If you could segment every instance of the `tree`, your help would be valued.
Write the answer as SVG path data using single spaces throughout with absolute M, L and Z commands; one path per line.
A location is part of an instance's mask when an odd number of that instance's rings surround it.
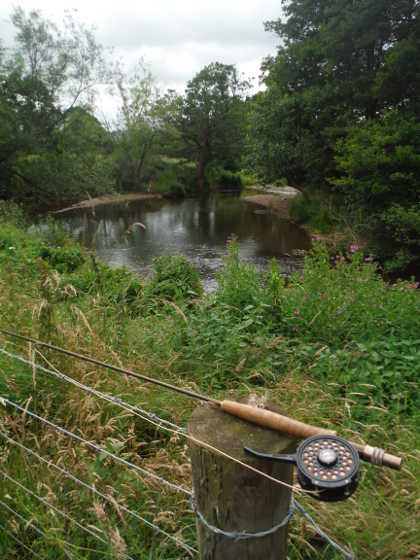
M 114 156 L 116 164 L 117 181 L 119 185 L 131 189 L 142 190 L 152 174 L 150 167 L 158 145 L 163 123 L 159 113 L 159 93 L 156 87 L 151 73 L 141 60 L 127 78 L 120 70 L 117 82 L 117 88 L 121 99 L 121 103 L 118 138 Z
M 364 231 L 372 236 L 377 246 L 375 250 L 385 263 L 386 272 L 418 270 L 420 262 L 420 123 L 413 117 L 406 117 L 393 110 L 381 120 L 369 120 L 349 128 L 347 137 L 338 144 L 336 157 L 341 176 L 331 181 L 342 198 L 342 203 L 352 207 L 362 208 L 364 213 Z
M 92 150 L 104 150 L 93 142 L 87 147 L 92 138 L 89 131 L 80 129 L 82 141 L 77 143 L 72 131 L 75 120 L 84 118 L 88 125 L 95 91 L 95 85 L 105 74 L 101 47 L 97 44 L 91 31 L 74 21 L 70 14 L 66 16 L 64 30 L 60 31 L 54 24 L 42 18 L 40 12 L 34 10 L 27 15 L 20 7 L 12 13 L 12 20 L 16 28 L 16 49 L 11 55 L 0 58 L 0 170 L 1 188 L 3 196 L 18 198 L 31 198 L 49 204 L 78 198 L 87 188 L 93 194 L 110 183 L 107 165 L 99 165 L 102 157 L 88 158 L 87 154 L 92 154 Z M 82 113 L 74 113 L 77 107 L 83 108 Z M 68 139 L 72 136 L 74 145 L 69 145 Z
M 325 177 L 335 175 L 334 148 L 337 141 L 346 135 L 346 126 L 370 119 L 378 119 L 392 107 L 399 105 L 418 107 L 420 96 L 418 85 L 417 57 L 419 53 L 419 3 L 415 0 L 282 0 L 286 19 L 268 22 L 265 29 L 277 34 L 281 40 L 277 55 L 266 60 L 264 68 L 267 90 L 259 106 L 257 119 L 263 123 L 254 129 L 261 139 L 260 161 L 270 175 L 277 173 L 288 177 L 304 186 L 326 185 Z M 407 86 L 400 69 L 403 61 L 405 74 L 411 77 L 413 85 Z
M 15 63 L 21 67 L 25 75 L 36 79 L 44 83 L 48 89 L 51 96 L 58 104 L 63 113 L 72 109 L 76 105 L 92 105 L 95 94 L 95 85 L 109 78 L 104 60 L 102 47 L 96 41 L 92 31 L 74 19 L 71 12 L 66 12 L 62 31 L 50 21 L 43 19 L 41 13 L 37 10 L 33 10 L 27 16 L 22 8 L 16 8 L 12 14 L 12 21 L 17 31 L 16 35 L 17 47 L 15 54 Z
M 183 98 L 174 98 L 174 122 L 185 144 L 184 155 L 197 163 L 197 180 L 199 189 L 204 190 L 206 183 L 206 172 L 210 164 L 217 164 L 233 170 L 237 167 L 241 154 L 244 136 L 244 107 L 243 96 L 248 86 L 247 82 L 240 80 L 234 66 L 216 62 L 204 67 L 193 79 L 189 81 Z

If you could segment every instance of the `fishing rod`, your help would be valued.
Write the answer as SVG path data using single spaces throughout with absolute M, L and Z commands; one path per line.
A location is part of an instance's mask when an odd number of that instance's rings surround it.
M 302 439 L 310 438 L 316 436 L 327 436 L 338 437 L 336 431 L 310 425 L 293 419 L 287 416 L 258 407 L 244 404 L 229 400 L 218 400 L 194 391 L 177 386 L 139 373 L 129 369 L 107 363 L 92 357 L 79 353 L 24 335 L 0 327 L 0 332 L 8 336 L 34 344 L 117 372 L 164 388 L 213 405 L 218 407 L 225 412 L 254 424 Z M 356 449 L 361 459 L 377 466 L 386 466 L 393 469 L 400 470 L 402 465 L 402 458 L 388 453 L 382 449 L 366 444 L 361 444 L 353 442 L 347 442 Z

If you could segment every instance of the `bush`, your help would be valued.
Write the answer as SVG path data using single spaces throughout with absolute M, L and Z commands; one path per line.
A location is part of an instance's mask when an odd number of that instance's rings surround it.
M 49 265 L 60 273 L 71 272 L 77 269 L 80 265 L 84 263 L 85 258 L 80 247 L 74 246 L 67 248 L 58 248 L 47 246 L 43 246 L 40 250 L 40 256 L 43 260 L 47 261 Z
M 153 277 L 145 286 L 144 295 L 146 299 L 150 297 L 162 298 L 171 301 L 187 301 L 202 294 L 202 288 L 197 270 L 194 267 L 185 257 L 181 256 L 166 255 L 154 259 L 153 263 L 155 272 Z
M 22 207 L 15 203 L 8 201 L 0 200 L 0 223 L 5 223 L 12 224 L 23 227 L 26 223 L 25 216 Z
M 243 186 L 242 180 L 242 176 L 240 172 L 234 172 L 215 166 L 208 171 L 207 175 L 208 180 L 211 186 L 215 186 L 233 190 L 241 190 Z
M 291 216 L 297 223 L 307 223 L 318 232 L 325 234 L 330 233 L 335 223 L 331 201 L 324 195 L 313 193 L 312 194 L 295 197 L 292 201 L 290 210 Z
M 373 236 L 378 242 L 377 252 L 386 264 L 385 268 L 391 272 L 395 271 L 397 265 L 401 272 L 410 266 L 419 268 L 420 256 L 420 125 L 417 120 L 404 117 L 395 112 L 391 112 L 382 120 L 367 121 L 356 126 L 350 127 L 346 139 L 338 143 L 336 149 L 336 159 L 342 177 L 330 181 L 344 197 L 345 205 L 363 208 L 365 220 L 365 233 Z M 392 263 L 396 254 L 398 260 Z

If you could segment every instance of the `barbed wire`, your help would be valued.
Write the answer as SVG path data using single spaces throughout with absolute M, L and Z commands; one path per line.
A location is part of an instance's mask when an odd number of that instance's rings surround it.
M 67 382 L 79 388 L 100 398 L 118 406 L 151 423 L 157 427 L 173 433 L 182 435 L 194 443 L 210 450 L 227 458 L 272 481 L 288 487 L 294 492 L 309 493 L 297 487 L 289 485 L 267 474 L 204 442 L 199 440 L 188 434 L 186 430 L 171 422 L 160 418 L 155 414 L 125 402 L 117 397 L 112 396 L 85 385 L 69 377 L 61 372 L 51 370 L 33 361 L 26 360 L 25 358 L 12 354 L 3 348 L 0 348 L 0 353 L 26 364 L 54 377 Z M 295 499 L 296 509 L 309 521 L 319 535 L 321 536 L 338 551 L 348 558 L 353 559 L 354 557 L 333 541 L 330 538 Z M 172 484 L 157 475 L 153 475 L 165 484 Z M 55 464 L 50 462 L 39 456 L 40 459 L 57 468 Z M 198 552 L 197 550 L 184 543 L 182 543 L 193 551 Z M 181 487 L 182 491 L 191 495 L 189 491 Z M 87 486 L 93 491 L 97 492 L 95 488 Z M 21 411 L 26 412 L 26 409 L 20 408 Z M 102 495 L 102 499 L 106 499 L 106 495 Z M 84 440 L 87 445 L 92 443 Z M 167 534 L 168 538 L 173 538 L 171 535 Z M 114 456 L 119 460 L 118 456 Z M 71 473 L 67 473 L 72 477 Z M 159 531 L 163 531 L 159 527 Z M 47 423 L 51 424 L 48 420 Z
M 99 535 L 89 528 L 79 522 L 71 516 L 65 512 L 61 510 L 31 490 L 9 475 L 0 468 L 0 473 L 5 479 L 14 484 L 24 492 L 37 500 L 45 506 L 50 509 L 88 534 L 107 546 L 111 543 L 108 542 Z M 118 555 L 129 560 L 134 560 L 132 557 L 122 552 L 116 551 Z
M 62 433 L 72 438 L 82 444 L 87 446 L 92 449 L 97 453 L 110 457 L 117 462 L 135 470 L 144 476 L 154 479 L 154 481 L 166 486 L 175 491 L 185 493 L 189 498 L 191 495 L 191 491 L 179 485 L 168 481 L 162 477 L 127 460 L 90 441 L 43 417 L 23 407 L 4 397 L 0 397 L 0 401 L 4 406 L 8 405 L 45 424 L 57 431 Z
M 26 550 L 31 553 L 34 557 L 43 560 L 43 557 L 36 552 L 30 547 L 21 541 L 18 537 L 14 535 L 11 529 L 9 529 L 2 524 L 0 524 L 0 528 L 2 528 L 12 539 Z
M 172 422 L 162 418 L 160 418 L 155 414 L 145 410 L 135 405 L 130 404 L 117 397 L 107 394 L 86 385 L 68 376 L 61 372 L 49 369 L 36 362 L 28 360 L 21 356 L 9 352 L 4 348 L 0 348 L 0 353 L 1 353 L 14 360 L 19 361 L 33 368 L 55 377 L 60 380 L 71 384 L 86 392 L 120 406 L 122 405 L 134 413 L 136 411 L 154 420 L 158 420 L 162 424 L 167 425 L 179 431 L 185 431 L 185 429 Z
M 26 528 L 28 527 L 34 530 L 35 532 L 46 540 L 50 540 L 50 537 L 30 520 L 29 520 L 16 511 L 3 501 L 0 498 L 0 505 L 12 514 L 16 518 L 24 522 Z M 66 551 L 63 552 L 70 558 L 74 557 Z M 69 547 L 69 543 L 62 543 Z
M 35 362 L 32 362 L 22 357 L 11 354 L 4 349 L 0 349 L 0 352 L 14 359 L 16 359 L 28 365 L 73 385 L 108 402 L 112 403 L 154 425 L 159 428 L 174 434 L 179 434 L 197 445 L 215 453 L 238 464 L 247 469 L 275 483 L 288 488 L 293 492 L 300 494 L 310 494 L 314 492 L 305 490 L 297 486 L 289 484 L 270 475 L 205 442 L 192 436 L 184 429 L 172 423 L 175 428 L 173 428 L 167 424 L 171 424 L 155 415 L 127 403 L 118 398 L 104 393 L 85 385 L 62 373 L 53 371 Z
M 35 531 L 37 533 L 44 538 L 47 538 L 47 536 L 45 532 L 44 532 L 30 521 L 20 514 L 14 510 L 10 506 L 0 499 L 0 505 L 6 509 L 13 515 L 25 523 L 25 527 L 29 527 Z
M 199 552 L 197 550 L 161 528 L 152 522 L 146 519 L 136 512 L 117 502 L 112 496 L 99 491 L 93 486 L 81 480 L 64 468 L 57 465 L 52 461 L 43 457 L 31 449 L 11 438 L 0 429 L 0 435 L 14 445 L 22 449 L 27 453 L 38 459 L 39 461 L 56 470 L 61 474 L 72 480 L 77 484 L 87 489 L 91 492 L 109 503 L 118 511 L 123 511 L 129 515 L 140 521 L 157 532 L 163 535 L 178 545 L 191 554 Z

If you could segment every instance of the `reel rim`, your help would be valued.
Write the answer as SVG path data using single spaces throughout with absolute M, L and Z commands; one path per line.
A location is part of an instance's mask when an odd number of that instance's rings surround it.
M 296 452 L 296 464 L 299 483 L 303 488 L 314 491 L 314 497 L 323 501 L 338 501 L 345 500 L 353 494 L 357 487 L 360 476 L 360 459 L 357 450 L 345 439 L 339 436 L 327 435 L 315 435 L 304 440 L 299 446 Z M 325 449 L 336 451 L 336 460 L 329 466 L 320 462 L 319 457 L 320 452 Z

